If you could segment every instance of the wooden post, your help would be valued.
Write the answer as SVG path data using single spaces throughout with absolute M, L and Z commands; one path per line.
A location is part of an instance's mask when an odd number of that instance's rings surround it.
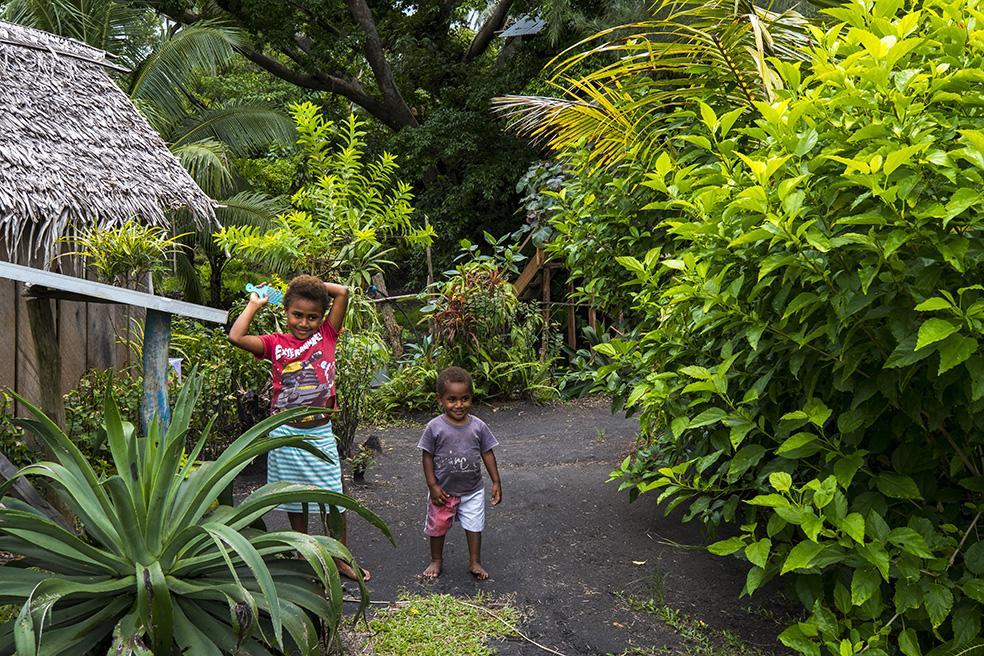
M 64 429 L 65 425 L 64 410 L 64 400 L 61 393 L 61 361 L 56 328 L 52 307 L 53 302 L 47 298 L 29 298 L 25 303 L 34 345 L 39 387 L 39 402 L 42 409 L 53 422 Z M 50 460 L 53 454 L 42 441 L 34 437 L 30 431 L 25 431 L 25 438 L 30 448 L 39 456 Z
M 576 321 L 575 308 L 573 298 L 574 288 L 573 281 L 568 281 L 567 288 L 567 336 L 568 346 L 572 351 L 576 351 Z
M 170 409 L 167 396 L 167 379 L 168 353 L 170 337 L 171 314 L 148 308 L 145 324 L 142 359 L 143 371 L 143 398 L 141 406 L 141 419 L 144 435 L 149 434 L 149 427 L 156 418 L 165 430 L 170 421 Z

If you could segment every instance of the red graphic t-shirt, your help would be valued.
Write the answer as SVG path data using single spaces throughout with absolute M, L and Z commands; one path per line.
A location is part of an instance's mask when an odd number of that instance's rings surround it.
M 273 392 L 271 406 L 271 413 L 298 406 L 317 406 L 328 407 L 335 393 L 335 353 L 338 333 L 326 319 L 318 332 L 303 341 L 284 333 L 259 335 L 264 347 L 263 358 L 272 361 L 272 372 Z

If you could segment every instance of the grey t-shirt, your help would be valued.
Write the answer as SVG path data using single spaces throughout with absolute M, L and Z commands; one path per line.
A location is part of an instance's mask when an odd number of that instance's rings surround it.
M 497 446 L 498 442 L 484 421 L 472 415 L 468 415 L 468 422 L 458 425 L 451 423 L 443 414 L 434 418 L 426 425 L 417 447 L 434 455 L 435 474 L 438 482 L 449 495 L 462 496 L 476 492 L 483 487 L 481 455 Z

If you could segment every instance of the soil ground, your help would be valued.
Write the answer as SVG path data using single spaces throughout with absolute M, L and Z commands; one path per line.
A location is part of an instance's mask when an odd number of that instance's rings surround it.
M 422 529 L 427 494 L 416 444 L 427 416 L 400 428 L 366 429 L 358 439 L 378 434 L 384 449 L 363 485 L 350 485 L 348 493 L 385 519 L 398 542 L 394 549 L 377 530 L 357 518 L 349 527 L 349 545 L 361 564 L 371 570 L 374 578 L 368 585 L 373 600 L 395 600 L 401 593 L 506 596 L 526 614 L 521 630 L 530 638 L 567 656 L 621 654 L 693 654 L 679 632 L 649 612 L 633 610 L 628 598 L 668 606 L 703 627 L 715 641 L 727 630 L 767 655 L 785 653 L 775 642 L 791 604 L 780 594 L 766 591 L 752 600 L 739 598 L 746 571 L 741 561 L 675 545 L 704 545 L 706 540 L 697 524 L 682 524 L 677 517 L 665 518 L 655 506 L 655 497 L 642 497 L 631 505 L 614 483 L 607 483 L 608 474 L 630 451 L 638 426 L 635 420 L 611 414 L 605 399 L 592 399 L 540 407 L 519 403 L 474 408 L 501 441 L 496 451 L 502 480 L 504 502 L 488 511 L 482 561 L 493 577 L 480 583 L 467 573 L 467 549 L 463 532 L 456 525 L 447 538 L 444 573 L 437 582 L 425 583 L 418 578 L 428 561 L 428 545 Z M 501 656 L 537 656 L 547 653 L 520 639 L 508 639 L 495 646 Z M 239 496 L 265 481 L 259 469 L 238 483 Z M 277 511 L 266 518 L 268 526 L 286 528 L 286 515 Z M 740 653 L 722 648 L 703 653 Z

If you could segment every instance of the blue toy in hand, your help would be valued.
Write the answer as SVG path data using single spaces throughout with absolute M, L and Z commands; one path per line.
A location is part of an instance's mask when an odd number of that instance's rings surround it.
M 258 286 L 251 284 L 247 284 L 245 289 L 249 293 L 255 293 L 261 297 L 265 297 L 270 304 L 279 305 L 282 303 L 283 293 L 277 289 L 269 286 Z

